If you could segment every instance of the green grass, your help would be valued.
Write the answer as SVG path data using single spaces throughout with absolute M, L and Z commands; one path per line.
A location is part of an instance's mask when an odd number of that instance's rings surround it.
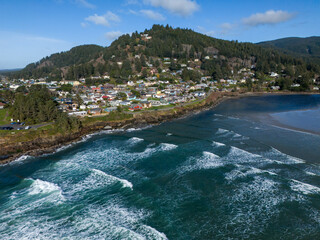
M 124 120 L 129 119 L 131 119 L 133 115 L 128 113 L 115 111 L 113 111 L 107 115 L 103 116 L 91 117 L 85 117 L 82 121 L 82 122 L 84 125 L 96 122 L 114 121 Z
M 6 109 L 0 109 L 0 125 L 2 125 L 10 123 L 9 113 L 7 112 L 10 110 Z
M 152 107 L 145 110 L 156 110 L 170 108 L 175 106 L 175 104 L 167 104 L 169 105 L 164 105 Z

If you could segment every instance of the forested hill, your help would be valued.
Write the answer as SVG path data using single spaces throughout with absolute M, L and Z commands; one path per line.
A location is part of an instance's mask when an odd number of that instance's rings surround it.
M 86 63 L 92 60 L 97 59 L 103 54 L 104 49 L 105 48 L 97 45 L 82 45 L 73 48 L 66 52 L 56 53 L 42 59 L 38 62 L 29 64 L 23 69 L 16 74 L 22 77 L 33 77 L 35 78 L 44 77 L 48 75 L 61 75 L 61 68 Z
M 146 30 L 141 33 L 136 32 L 130 35 L 123 35 L 113 42 L 110 46 L 105 48 L 94 45 L 85 45 L 73 48 L 69 51 L 52 55 L 43 59 L 37 63 L 32 63 L 13 77 L 33 78 L 46 77 L 52 80 L 59 80 L 64 79 L 69 80 L 83 78 L 87 78 L 91 76 L 101 76 L 106 73 L 116 79 L 128 79 L 128 76 L 135 74 L 142 73 L 145 67 L 154 67 L 159 71 L 169 67 L 171 71 L 181 69 L 182 64 L 190 66 L 194 63 L 200 67 L 199 72 L 203 74 L 210 75 L 217 79 L 222 78 L 234 77 L 234 73 L 237 73 L 240 69 L 245 68 L 253 69 L 257 75 L 269 74 L 271 72 L 283 72 L 290 76 L 299 76 L 308 73 L 310 76 L 320 72 L 319 65 L 304 62 L 302 59 L 287 55 L 277 49 L 267 48 L 251 43 L 240 43 L 236 41 L 229 41 L 217 39 L 195 32 L 189 29 L 172 28 L 168 26 L 154 25 L 151 30 Z M 171 65 L 165 65 L 165 58 L 169 59 Z
M 316 60 L 319 64 L 320 62 L 320 37 L 311 37 L 305 38 L 292 37 L 288 38 L 284 38 L 271 41 L 267 41 L 259 43 L 257 44 L 265 47 L 274 48 L 280 50 L 281 50 L 285 53 L 298 57 L 301 57 L 307 60 L 309 59 L 312 60 Z

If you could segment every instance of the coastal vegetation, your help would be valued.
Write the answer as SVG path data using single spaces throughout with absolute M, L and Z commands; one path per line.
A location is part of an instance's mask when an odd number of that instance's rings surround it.
M 272 72 L 281 73 L 283 79 L 279 80 L 279 85 L 286 89 L 287 78 L 294 83 L 302 82 L 305 87 L 301 90 L 306 90 L 311 84 L 311 79 L 320 74 L 320 66 L 312 61 L 308 61 L 300 55 L 292 54 L 291 50 L 285 53 L 278 49 L 267 47 L 272 43 L 258 45 L 250 43 L 243 43 L 236 41 L 229 41 L 213 38 L 193 31 L 189 29 L 173 28 L 169 26 L 155 25 L 150 29 L 141 33 L 135 32 L 130 35 L 126 34 L 121 36 L 108 47 L 102 47 L 94 45 L 85 45 L 73 48 L 70 51 L 54 54 L 28 66 L 21 71 L 8 75 L 13 78 L 32 78 L 47 77 L 47 81 L 52 80 L 78 80 L 85 77 L 87 84 L 102 84 L 111 80 L 99 78 L 92 80 L 90 76 L 101 76 L 106 73 L 118 84 L 124 83 L 135 74 L 140 73 L 142 77 L 150 76 L 150 72 L 145 68 L 152 65 L 157 71 L 162 79 L 166 76 L 160 73 L 167 65 L 171 71 L 183 69 L 182 78 L 186 81 L 191 80 L 199 83 L 201 75 L 198 71 L 184 70 L 182 66 L 195 59 L 199 61 L 202 73 L 215 79 L 227 78 L 238 79 L 242 77 L 240 70 L 244 68 L 252 69 L 258 79 L 264 79 Z M 162 60 L 168 58 L 168 62 Z
M 320 65 L 320 37 L 312 37 L 302 38 L 294 37 L 290 37 L 288 38 L 284 38 L 271 41 L 267 41 L 258 43 L 258 45 L 262 46 L 266 48 L 272 48 L 274 49 L 293 56 L 303 58 L 305 61 L 310 62 L 315 62 Z

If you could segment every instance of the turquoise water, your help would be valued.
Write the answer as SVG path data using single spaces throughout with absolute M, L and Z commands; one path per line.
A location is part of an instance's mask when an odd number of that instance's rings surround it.
M 26 157 L 7 165 L 0 167 L 0 239 L 320 239 L 320 135 L 312 134 L 277 128 L 260 120 L 267 114 L 301 110 L 315 107 L 319 98 L 307 96 L 267 96 L 226 101 L 215 109 L 186 118 L 143 129 L 113 132 L 104 132 L 86 137 L 83 141 L 60 150 L 54 154 L 36 158 Z

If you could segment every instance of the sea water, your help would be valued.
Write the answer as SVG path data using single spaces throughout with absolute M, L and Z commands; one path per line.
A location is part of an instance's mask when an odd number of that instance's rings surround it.
M 277 114 L 316 108 L 319 97 L 305 96 L 264 96 L 230 100 L 223 103 L 216 108 L 190 117 L 139 130 L 108 132 L 92 135 L 81 142 L 70 146 L 50 155 L 39 157 L 25 157 L 20 160 L 0 167 L 0 239 L 217 239 L 320 239 L 320 136 L 288 128 L 279 127 L 262 120 L 271 114 Z

